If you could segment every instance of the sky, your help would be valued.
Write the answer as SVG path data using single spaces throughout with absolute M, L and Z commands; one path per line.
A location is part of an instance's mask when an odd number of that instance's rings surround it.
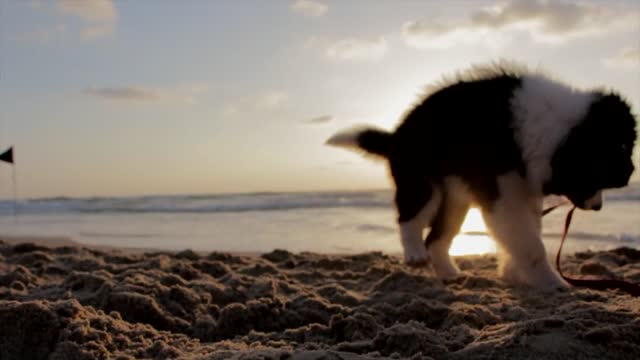
M 391 130 L 428 85 L 469 66 L 504 59 L 541 69 L 578 88 L 606 87 L 617 90 L 628 99 L 637 115 L 640 108 L 640 1 L 571 1 L 515 0 L 510 1 L 342 0 L 218 0 L 214 1 L 124 0 L 60 0 L 54 1 L 0 0 L 0 151 L 14 144 L 19 197 L 81 196 L 377 189 L 390 187 L 385 165 L 340 149 L 324 146 L 324 141 L 340 129 L 365 122 Z M 12 197 L 12 168 L 0 163 L 0 198 Z

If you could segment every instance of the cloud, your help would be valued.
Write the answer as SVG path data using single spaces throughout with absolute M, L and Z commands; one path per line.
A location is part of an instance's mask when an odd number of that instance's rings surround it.
M 346 61 L 381 60 L 385 56 L 388 50 L 388 45 L 386 39 L 383 37 L 378 37 L 374 38 L 363 39 L 349 38 L 340 40 L 328 45 L 325 52 L 326 56 L 333 60 Z
M 616 68 L 630 69 L 632 70 L 636 69 L 640 69 L 640 47 L 629 46 L 621 49 L 617 53 L 610 57 L 603 60 L 603 62 L 606 66 Z
M 569 2 L 545 0 L 513 0 L 502 4 L 472 12 L 466 17 L 458 19 L 450 19 L 446 22 L 430 20 L 426 21 L 408 21 L 402 25 L 402 34 L 407 45 L 417 48 L 434 48 L 451 47 L 461 43 L 489 43 L 499 39 L 508 40 L 516 32 L 526 32 L 536 41 L 551 43 L 558 43 L 579 37 L 593 36 L 609 32 L 624 31 L 639 25 L 638 17 L 640 13 L 637 9 L 630 9 L 611 7 L 580 2 Z
M 333 121 L 335 119 L 330 115 L 323 115 L 304 121 L 304 123 L 309 124 L 316 125 L 325 124 Z
M 46 42 L 64 34 L 77 34 L 82 40 L 92 40 L 104 37 L 113 34 L 116 28 L 118 17 L 117 10 L 112 0 L 58 0 L 54 2 L 48 2 L 37 0 L 33 0 L 30 4 L 31 8 L 37 11 L 42 11 L 48 13 L 53 17 L 53 15 L 63 15 L 64 22 L 60 24 L 60 16 L 55 17 L 58 23 L 55 25 L 47 25 L 21 35 L 20 38 L 30 41 Z
M 154 89 L 135 87 L 129 87 L 111 88 L 105 87 L 107 88 L 88 88 L 84 90 L 86 94 L 105 99 L 114 100 L 137 101 L 154 101 L 160 98 L 158 92 Z
M 286 91 L 278 90 L 270 90 L 258 94 L 240 98 L 226 104 L 221 113 L 226 116 L 232 116 L 244 112 L 276 110 L 284 106 L 289 100 L 289 95 Z
M 117 20 L 117 13 L 114 5 L 111 0 L 57 0 L 57 8 L 60 12 L 76 16 L 88 22 L 96 23 L 107 22 L 111 22 Z
M 87 0 L 83 1 L 73 0 L 58 0 L 56 8 L 61 13 L 74 16 L 85 22 L 80 30 L 80 37 L 85 40 L 92 40 L 112 34 L 115 30 L 117 21 L 117 12 L 112 0 Z
M 446 25 L 442 23 L 432 22 L 408 21 L 402 25 L 402 35 L 407 45 L 414 48 L 421 49 L 443 49 L 453 47 L 460 44 L 472 44 L 483 45 L 493 47 L 503 44 L 508 38 L 500 38 L 498 43 L 492 42 L 490 38 L 499 38 L 489 36 L 487 29 L 474 29 L 462 26 L 456 27 L 452 25 Z
M 306 16 L 313 17 L 319 17 L 325 14 L 328 10 L 328 6 L 324 3 L 320 1 L 314 0 L 296 0 L 291 3 L 290 8 L 294 11 L 301 13 Z
M 137 102 L 182 102 L 192 104 L 196 102 L 195 96 L 200 93 L 205 92 L 207 87 L 198 85 L 182 88 L 168 89 L 128 86 L 130 87 L 89 87 L 84 90 L 84 94 L 105 100 Z

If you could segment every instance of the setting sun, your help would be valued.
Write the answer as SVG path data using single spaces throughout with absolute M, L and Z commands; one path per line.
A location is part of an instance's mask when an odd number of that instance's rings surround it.
M 489 236 L 481 214 L 479 210 L 473 207 L 468 213 L 461 228 L 461 231 L 454 239 L 448 254 L 455 256 L 484 254 L 496 252 L 496 246 L 494 241 Z

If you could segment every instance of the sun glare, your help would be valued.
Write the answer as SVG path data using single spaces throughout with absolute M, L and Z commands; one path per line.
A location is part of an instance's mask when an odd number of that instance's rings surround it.
M 482 218 L 480 211 L 473 207 L 468 213 L 462 225 L 460 233 L 454 238 L 449 254 L 454 256 L 483 254 L 496 252 L 496 243 L 488 236 L 486 227 Z

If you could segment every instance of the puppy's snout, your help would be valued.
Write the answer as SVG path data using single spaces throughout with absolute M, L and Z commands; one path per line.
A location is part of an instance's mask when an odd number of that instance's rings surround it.
M 584 209 L 587 210 L 591 210 L 598 211 L 602 209 L 603 203 L 603 196 L 602 191 L 598 191 L 595 195 L 588 199 L 584 202 Z

